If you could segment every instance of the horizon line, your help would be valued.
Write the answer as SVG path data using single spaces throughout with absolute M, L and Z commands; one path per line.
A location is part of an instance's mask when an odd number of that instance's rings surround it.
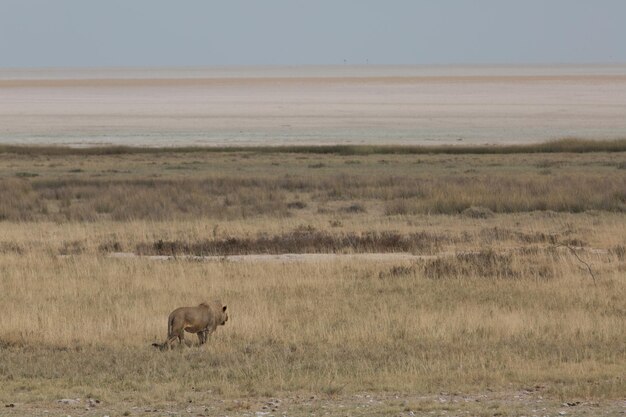
M 445 63 L 423 63 L 419 64 L 393 63 L 329 63 L 319 64 L 315 63 L 299 64 L 193 64 L 186 65 L 182 64 L 161 65 L 79 65 L 59 66 L 55 65 L 7 66 L 0 65 L 0 71 L 5 70 L 64 70 L 73 69 L 78 70 L 101 69 L 182 69 L 237 68 L 241 69 L 248 68 L 304 68 L 327 67 L 335 68 L 374 67 L 419 67 L 428 68 L 451 67 L 474 67 L 478 68 L 485 67 L 589 67 L 626 66 L 626 61 L 582 62 L 549 62 L 528 62 L 508 63 L 500 62 L 468 63 L 459 62 Z

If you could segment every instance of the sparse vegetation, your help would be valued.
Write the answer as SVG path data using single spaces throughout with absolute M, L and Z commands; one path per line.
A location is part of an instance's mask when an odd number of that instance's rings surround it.
M 294 215 L 295 210 L 332 210 L 346 214 L 370 213 L 374 215 L 461 214 L 471 217 L 486 217 L 491 213 L 512 213 L 550 210 L 556 212 L 583 212 L 592 210 L 626 212 L 626 171 L 613 168 L 622 154 L 590 153 L 571 156 L 565 165 L 560 154 L 553 156 L 561 166 L 557 174 L 543 175 L 536 164 L 551 164 L 546 154 L 478 155 L 422 155 L 417 166 L 412 155 L 389 155 L 392 164 L 381 166 L 375 156 L 363 156 L 360 165 L 346 165 L 342 155 L 327 155 L 324 169 L 312 170 L 298 163 L 297 155 L 285 154 L 280 166 L 267 163 L 276 155 L 245 153 L 247 158 L 232 162 L 229 154 L 171 153 L 81 156 L 36 156 L 47 163 L 37 177 L 14 178 L 32 165 L 32 156 L 3 154 L 0 161 L 12 161 L 13 167 L 0 171 L 0 190 L 11 197 L 0 201 L 0 219 L 12 221 L 126 221 L 142 219 L 157 221 L 202 218 L 213 220 L 243 219 L 260 216 L 279 217 Z M 80 172 L 68 172 L 63 163 L 74 163 L 73 157 L 84 161 Z M 481 166 L 480 172 L 467 173 L 467 168 Z M 181 169 L 165 170 L 170 162 Z
M 447 154 L 475 154 L 479 155 L 494 154 L 564 153 L 619 152 L 626 152 L 626 139 L 602 140 L 591 140 L 576 138 L 566 138 L 541 143 L 517 145 L 488 146 L 476 145 L 411 146 L 395 145 L 338 145 L 316 146 L 250 146 L 245 148 L 221 146 L 201 147 L 186 146 L 182 147 L 141 147 L 119 146 L 93 147 L 35 146 L 13 145 L 0 145 L 0 153 L 5 153 L 21 155 L 46 155 L 50 156 L 89 155 L 173 154 L 182 153 L 239 153 L 243 150 L 257 154 L 277 154 L 284 153 L 307 154 L 362 155 L 401 155 L 405 154 L 418 155 Z M 354 163 L 354 160 L 347 160 L 348 164 Z

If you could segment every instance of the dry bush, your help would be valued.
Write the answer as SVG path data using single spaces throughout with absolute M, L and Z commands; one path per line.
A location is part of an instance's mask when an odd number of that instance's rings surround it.
M 523 278 L 544 279 L 553 278 L 557 275 L 553 266 L 556 262 L 555 253 L 552 249 L 541 249 L 530 247 L 514 253 L 499 253 L 491 249 L 485 249 L 475 253 L 460 253 L 454 256 L 440 258 L 433 260 L 426 261 L 423 266 L 423 272 L 425 276 L 432 279 L 465 278 L 472 278 L 517 279 Z
M 115 240 L 108 240 L 98 245 L 98 249 L 100 252 L 107 253 L 111 253 L 122 252 L 124 249 L 124 247 L 119 241 Z
M 500 278 L 518 278 L 520 274 L 512 269 L 512 255 L 508 254 L 499 254 L 492 250 L 485 250 L 478 253 L 464 253 L 458 254 L 454 257 L 444 257 L 429 261 L 424 264 L 423 269 L 425 276 L 432 279 L 453 278 L 481 277 Z
M 26 251 L 25 250 L 23 246 L 17 243 L 9 241 L 0 241 L 0 254 L 13 253 L 18 254 L 22 254 Z
M 307 207 L 307 205 L 305 202 L 299 201 L 295 201 L 287 204 L 287 208 L 292 209 L 303 209 Z
M 47 214 L 45 206 L 32 187 L 30 182 L 25 180 L 6 178 L 8 179 L 0 179 L 0 220 L 27 221 L 35 220 L 40 217 Z
M 610 253 L 616 257 L 619 261 L 623 261 L 626 260 L 626 246 L 622 245 L 618 245 L 610 249 L 609 252 Z
M 541 232 L 529 233 L 521 232 L 505 228 L 497 227 L 498 226 L 491 228 L 485 228 L 480 231 L 480 235 L 485 241 L 490 243 L 496 241 L 512 240 L 530 244 L 533 243 L 545 243 L 556 244 L 559 240 L 559 236 L 555 234 L 549 234 Z
M 405 265 L 397 265 L 392 267 L 388 270 L 379 272 L 379 278 L 384 279 L 404 277 L 413 276 L 416 274 L 416 269 L 413 265 L 409 266 Z
M 367 212 L 367 211 L 364 205 L 359 203 L 353 203 L 353 204 L 341 208 L 341 212 L 342 211 L 346 213 L 363 213 Z
M 63 241 L 58 251 L 59 254 L 64 256 L 71 255 L 77 255 L 83 253 L 85 250 L 85 242 L 78 240 L 73 240 L 71 241 Z
M 465 217 L 477 219 L 485 219 L 493 217 L 494 213 L 490 209 L 483 207 L 479 207 L 473 206 L 466 209 L 461 213 Z
M 560 160 L 554 160 L 550 159 L 552 160 L 543 160 L 536 163 L 535 166 L 538 168 L 558 168 L 562 167 L 565 163 L 564 161 Z
M 386 203 L 384 209 L 384 214 L 388 216 L 401 215 L 412 215 L 416 214 L 420 211 L 415 204 L 411 204 L 410 200 L 402 199 L 396 199 Z

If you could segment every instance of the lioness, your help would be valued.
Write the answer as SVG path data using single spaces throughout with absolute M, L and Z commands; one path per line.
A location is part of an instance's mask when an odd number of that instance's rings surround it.
M 218 325 L 224 325 L 228 319 L 228 315 L 226 312 L 227 307 L 217 300 L 210 303 L 204 302 L 195 307 L 184 307 L 178 308 L 171 312 L 168 319 L 168 336 L 166 340 L 163 344 L 154 343 L 153 346 L 163 349 L 170 348 L 172 343 L 178 338 L 180 344 L 184 343 L 184 332 L 196 333 L 198 337 L 200 345 L 205 343 L 209 334 L 215 331 Z

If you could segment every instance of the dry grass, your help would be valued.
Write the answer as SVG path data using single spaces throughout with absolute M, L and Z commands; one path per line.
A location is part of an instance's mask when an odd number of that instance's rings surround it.
M 595 267 L 604 272 L 596 287 L 566 252 L 542 258 L 518 255 L 503 260 L 461 259 L 451 263 L 456 269 L 445 277 L 432 274 L 432 262 L 419 266 L 372 263 L 261 264 L 257 265 L 176 261 L 118 260 L 83 255 L 60 259 L 54 256 L 2 254 L 4 274 L 0 331 L 4 361 L 0 370 L 5 383 L 3 400 L 22 401 L 34 393 L 18 391 L 23 384 L 40 387 L 37 394 L 43 398 L 96 393 L 110 401 L 133 391 L 133 396 L 182 396 L 192 387 L 232 395 L 264 395 L 293 390 L 319 392 L 332 382 L 352 390 L 401 390 L 432 392 L 440 389 L 468 391 L 511 383 L 521 385 L 538 382 L 554 384 L 554 390 L 569 390 L 581 396 L 617 397 L 626 387 L 616 376 L 623 371 L 626 295 L 621 274 L 609 266 L 616 257 L 594 257 Z M 149 344 L 165 337 L 167 313 L 173 306 L 195 304 L 216 294 L 228 302 L 232 320 L 220 329 L 207 347 L 164 353 L 152 351 Z M 551 273 L 538 272 L 529 267 L 531 260 Z
M 0 202 L 0 220 L 17 221 L 50 221 L 61 222 L 114 220 L 118 221 L 145 220 L 160 221 L 203 218 L 209 220 L 239 220 L 263 216 L 270 217 L 301 216 L 303 212 L 334 212 L 338 214 L 371 215 L 461 214 L 473 207 L 481 207 L 484 213 L 512 213 L 536 211 L 581 212 L 592 210 L 626 212 L 626 171 L 618 168 L 626 156 L 622 153 L 474 155 L 387 155 L 383 161 L 376 155 L 360 155 L 359 164 L 347 163 L 354 160 L 341 155 L 278 154 L 245 152 L 235 153 L 173 153 L 76 156 L 0 154 L 0 192 L 5 197 Z
M 489 389 L 519 389 L 541 385 L 550 398 L 621 399 L 626 388 L 623 377 L 626 366 L 626 320 L 624 178 L 623 153 L 479 155 L 386 155 L 384 164 L 377 155 L 356 156 L 252 153 L 160 153 L 93 156 L 0 155 L 1 226 L 0 243 L 0 402 L 48 402 L 60 398 L 94 396 L 109 402 L 147 403 L 200 401 L 214 396 L 235 398 L 304 393 L 334 397 L 365 391 L 434 394 L 442 391 L 479 392 Z M 109 258 L 109 251 L 170 254 L 239 254 L 244 253 L 409 251 L 439 256 L 417 262 L 336 260 L 299 263 L 247 263 Z M 159 352 L 149 346 L 165 337 L 167 314 L 176 306 L 193 304 L 216 296 L 228 303 L 231 319 L 205 347 Z M 558 243 L 579 247 L 577 254 L 593 267 L 596 285 L 574 255 Z M 25 171 L 38 176 L 15 176 Z

